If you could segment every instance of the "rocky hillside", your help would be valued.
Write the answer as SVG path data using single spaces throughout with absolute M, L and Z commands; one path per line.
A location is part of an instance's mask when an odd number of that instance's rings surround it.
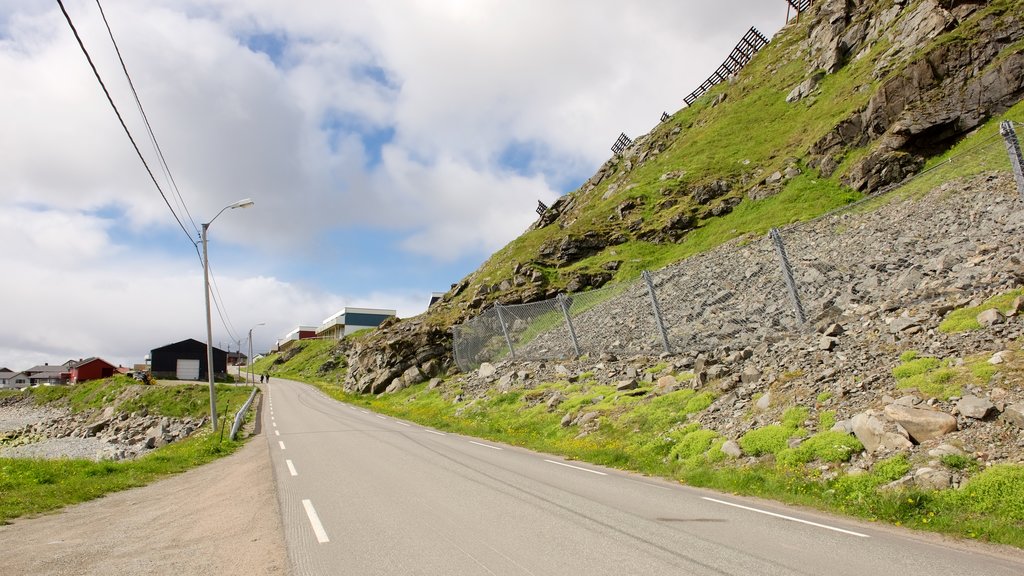
M 342 345 L 335 357 L 347 359 L 347 389 L 380 394 L 398 378 L 428 377 L 451 370 L 451 326 L 472 317 L 496 301 L 506 304 L 531 301 L 636 278 L 642 269 L 654 270 L 748 233 L 764 233 L 770 227 L 816 216 L 866 193 L 873 193 L 918 171 L 929 158 L 944 151 L 987 120 L 1011 108 L 1024 94 L 1024 0 L 828 0 L 819 2 L 783 30 L 740 73 L 664 121 L 607 162 L 577 190 L 558 200 L 531 228 L 458 283 L 429 312 L 419 317 L 387 324 L 370 337 Z M 756 207 L 757 218 L 749 217 L 748 207 Z

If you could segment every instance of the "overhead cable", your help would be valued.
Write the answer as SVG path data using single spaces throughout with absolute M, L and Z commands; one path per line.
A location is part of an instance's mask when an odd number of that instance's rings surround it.
M 191 243 L 195 246 L 195 242 L 170 203 L 133 137 L 112 98 L 78 32 L 64 5 L 62 0 L 56 0 L 63 14 L 91 68 L 107 99 L 138 156 L 159 193 L 181 229 L 186 235 Z

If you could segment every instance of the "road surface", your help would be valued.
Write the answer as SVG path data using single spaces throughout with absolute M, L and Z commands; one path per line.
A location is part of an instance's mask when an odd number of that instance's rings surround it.
M 443 433 L 335 401 L 309 385 L 274 378 L 268 387 L 264 418 L 292 572 L 296 575 L 604 575 L 922 575 L 949 574 L 1011 576 L 1024 575 L 1024 556 L 1015 550 L 944 542 L 941 538 L 794 509 L 780 505 L 706 491 L 459 435 Z

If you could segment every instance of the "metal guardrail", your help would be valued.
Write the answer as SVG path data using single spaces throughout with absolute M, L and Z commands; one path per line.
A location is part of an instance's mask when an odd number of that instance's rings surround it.
M 236 414 L 230 434 L 230 439 L 234 440 L 243 422 L 245 413 L 248 411 L 256 395 L 259 391 L 259 388 L 254 387 L 252 392 L 249 398 Z

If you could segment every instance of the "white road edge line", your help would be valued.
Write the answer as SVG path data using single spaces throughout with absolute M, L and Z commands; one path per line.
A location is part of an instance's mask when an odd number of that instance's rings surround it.
M 286 464 L 290 473 L 290 475 L 294 477 L 298 475 L 296 470 L 291 459 L 286 459 Z
M 283 441 L 279 441 L 279 446 L 281 450 L 286 450 L 285 445 Z
M 607 476 L 607 473 L 602 472 L 569 464 L 555 461 L 547 459 L 543 460 L 549 463 L 558 465 L 570 468 L 587 472 L 598 475 Z
M 384 420 L 388 419 L 387 418 L 383 416 L 377 415 L 378 418 Z
M 363 413 L 366 414 L 370 414 L 370 412 L 365 410 L 359 410 Z
M 783 515 L 758 509 L 738 504 L 707 497 L 702 497 L 702 499 L 713 502 L 746 510 L 804 524 L 826 529 L 854 536 L 865 538 L 871 538 L 868 535 L 818 523 L 797 518 Z
M 411 427 L 411 425 L 407 423 L 399 421 L 395 421 L 395 423 L 408 427 Z
M 272 426 L 276 428 L 277 426 L 276 422 L 271 423 L 274 425 Z
M 446 436 L 446 434 L 438 431 L 427 429 L 424 428 L 423 430 L 430 433 L 437 435 Z
M 280 432 L 277 430 L 274 431 L 276 436 L 280 436 Z
M 317 539 L 320 544 L 329 542 L 329 539 L 310 500 L 304 499 L 302 503 Z
M 470 440 L 469 443 L 488 448 L 496 450 L 503 450 L 503 448 L 486 444 Z

